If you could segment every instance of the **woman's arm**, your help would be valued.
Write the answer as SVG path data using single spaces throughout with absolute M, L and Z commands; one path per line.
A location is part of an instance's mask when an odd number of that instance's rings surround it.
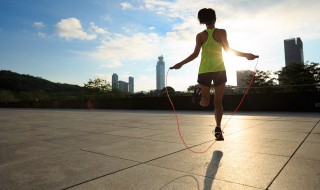
M 179 69 L 185 64 L 190 62 L 196 58 L 197 58 L 200 52 L 201 48 L 201 39 L 200 32 L 196 37 L 196 45 L 194 50 L 192 54 L 190 54 L 187 58 L 182 61 L 171 67 L 169 68 L 172 69 Z
M 227 34 L 225 30 L 224 29 L 220 29 L 219 35 L 220 39 L 220 43 L 222 44 L 223 48 L 226 52 L 230 52 L 236 55 L 237 56 L 244 57 L 248 59 L 248 60 L 252 60 L 259 57 L 259 56 L 254 55 L 250 53 L 244 53 L 233 49 L 229 47 L 229 44 L 227 38 Z

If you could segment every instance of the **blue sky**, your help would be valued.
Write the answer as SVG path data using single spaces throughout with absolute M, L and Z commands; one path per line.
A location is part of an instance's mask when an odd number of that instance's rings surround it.
M 41 77 L 56 82 L 82 85 L 91 79 L 102 78 L 110 82 L 112 73 L 117 73 L 120 80 L 127 81 L 129 76 L 133 76 L 135 80 L 135 91 L 148 91 L 156 88 L 156 77 L 155 73 L 158 56 L 163 55 L 166 65 L 166 69 L 187 57 L 194 49 L 196 34 L 206 27 L 198 23 L 197 13 L 201 8 L 208 7 L 215 9 L 217 16 L 216 27 L 226 29 L 231 47 L 244 52 L 250 52 L 260 55 L 258 70 L 278 71 L 285 65 L 284 58 L 283 39 L 299 37 L 303 40 L 305 61 L 320 62 L 320 2 L 316 0 L 310 0 L 306 3 L 299 0 L 261 0 L 257 1 L 245 0 L 178 0 L 174 1 L 154 0 L 54 0 L 0 0 L 0 69 Z M 169 72 L 168 84 L 177 90 L 186 91 L 187 87 L 196 84 L 199 62 L 199 58 L 177 70 Z M 248 61 L 243 58 L 225 56 L 229 85 L 236 85 L 236 70 L 253 70 L 256 61 Z

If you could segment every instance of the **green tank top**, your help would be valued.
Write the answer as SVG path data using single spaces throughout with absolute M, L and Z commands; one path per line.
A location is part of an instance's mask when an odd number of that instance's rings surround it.
M 202 46 L 201 61 L 199 69 L 199 74 L 212 72 L 225 71 L 225 67 L 222 54 L 222 44 L 214 40 L 213 35 L 215 28 L 213 29 L 208 29 L 204 30 L 208 33 L 208 38 Z

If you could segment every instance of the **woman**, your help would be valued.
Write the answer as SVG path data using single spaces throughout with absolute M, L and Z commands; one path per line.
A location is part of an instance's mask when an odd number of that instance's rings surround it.
M 203 31 L 197 34 L 196 39 L 196 45 L 194 50 L 192 54 L 182 61 L 178 63 L 169 69 L 180 69 L 184 64 L 188 63 L 196 58 L 199 54 L 202 48 L 201 61 L 199 69 L 198 78 L 199 87 L 195 89 L 193 96 L 193 101 L 203 107 L 208 107 L 210 100 L 210 94 L 211 82 L 213 81 L 215 92 L 214 100 L 215 114 L 216 126 L 215 130 L 215 134 L 216 140 L 220 141 L 224 140 L 221 129 L 221 123 L 223 112 L 222 100 L 225 87 L 225 83 L 227 82 L 226 72 L 223 59 L 222 52 L 222 48 L 227 52 L 231 52 L 238 56 L 247 58 L 249 60 L 253 60 L 259 56 L 257 56 L 250 53 L 244 53 L 230 48 L 227 38 L 227 32 L 223 29 L 219 29 L 215 28 L 216 16 L 215 11 L 210 8 L 202 8 L 198 13 L 198 19 L 201 24 L 206 24 L 206 30 Z

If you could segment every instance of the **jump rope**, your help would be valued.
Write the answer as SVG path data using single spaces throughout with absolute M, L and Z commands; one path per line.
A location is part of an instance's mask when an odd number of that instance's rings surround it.
M 212 147 L 217 140 L 215 139 L 212 144 L 208 146 L 209 147 L 202 151 L 197 151 L 192 149 L 187 145 L 185 140 L 184 139 L 180 129 L 180 125 L 177 113 L 174 105 L 169 94 L 168 89 L 167 80 L 168 82 L 168 76 L 170 68 L 169 68 L 166 75 L 166 93 L 170 103 L 172 107 L 173 112 L 176 119 L 177 126 L 179 134 L 180 137 L 185 147 L 190 151 L 194 153 L 200 154 L 205 153 Z M 238 110 L 241 106 L 249 90 L 254 80 L 257 68 L 258 63 L 259 61 L 259 57 L 257 57 L 257 59 L 252 76 L 252 77 L 243 95 L 241 100 L 238 105 L 232 113 L 223 127 L 221 131 L 220 135 L 223 133 L 224 129 L 232 118 L 232 116 L 236 114 Z

